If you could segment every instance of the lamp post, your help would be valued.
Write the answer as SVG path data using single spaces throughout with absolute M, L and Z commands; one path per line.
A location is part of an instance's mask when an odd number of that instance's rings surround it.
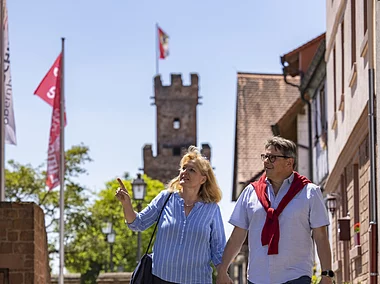
M 110 272 L 113 272 L 113 245 L 115 241 L 115 232 L 112 227 L 112 222 L 106 222 L 102 228 L 102 232 L 106 235 L 106 239 L 110 246 L 110 262 L 109 269 L 110 267 Z M 107 273 L 107 268 L 106 271 Z
M 146 193 L 146 185 L 145 181 L 141 178 L 141 174 L 137 174 L 137 179 L 134 179 L 132 183 L 133 198 L 137 201 L 137 210 L 139 213 L 142 209 L 142 201 L 144 200 Z M 137 262 L 140 260 L 141 256 L 141 232 L 138 232 L 137 247 Z
M 328 195 L 328 197 L 326 199 L 326 205 L 329 211 L 330 211 L 332 215 L 333 217 L 336 210 L 337 204 L 337 200 L 336 196 L 332 195 Z

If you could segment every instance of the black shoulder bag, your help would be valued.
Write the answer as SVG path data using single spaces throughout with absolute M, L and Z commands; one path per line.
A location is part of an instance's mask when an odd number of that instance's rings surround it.
M 161 210 L 156 223 L 153 233 L 152 233 L 150 241 L 145 253 L 140 260 L 135 269 L 132 275 L 131 279 L 130 284 L 149 284 L 153 283 L 152 266 L 152 254 L 148 254 L 152 241 L 158 225 L 160 218 L 165 207 L 172 194 L 173 193 L 170 193 L 165 202 Z

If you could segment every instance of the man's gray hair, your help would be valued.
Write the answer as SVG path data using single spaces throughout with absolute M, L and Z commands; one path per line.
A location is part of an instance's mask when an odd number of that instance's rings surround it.
M 279 136 L 275 136 L 269 139 L 268 139 L 265 145 L 265 149 L 267 149 L 271 146 L 273 146 L 276 150 L 280 151 L 283 155 L 294 159 L 294 163 L 293 168 L 296 168 L 297 164 L 297 148 L 296 144 L 292 141 Z

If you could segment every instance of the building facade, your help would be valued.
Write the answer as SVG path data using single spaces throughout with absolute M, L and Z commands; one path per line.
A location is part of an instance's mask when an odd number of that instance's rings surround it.
M 370 152 L 369 111 L 368 107 L 369 99 L 369 81 L 368 75 L 369 63 L 368 40 L 368 1 L 343 0 L 339 1 L 331 1 L 327 0 L 327 22 L 325 59 L 326 63 L 326 80 L 328 127 L 328 166 L 330 170 L 324 189 L 335 202 L 336 208 L 329 208 L 334 212 L 330 231 L 332 239 L 333 267 L 338 283 L 377 283 L 377 276 L 370 274 L 370 266 L 373 261 L 370 254 L 375 253 L 376 259 L 376 248 L 371 245 L 370 222 L 370 206 L 371 202 L 370 189 L 372 176 L 370 169 Z

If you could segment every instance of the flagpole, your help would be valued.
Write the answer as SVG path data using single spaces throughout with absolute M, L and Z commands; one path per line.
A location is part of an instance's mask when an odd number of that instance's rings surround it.
M 155 42 L 156 60 L 156 75 L 160 74 L 159 73 L 159 49 L 158 51 L 159 47 L 159 38 L 158 34 L 159 34 L 158 28 L 159 30 L 158 23 L 156 23 L 155 33 L 156 37 Z
M 0 202 L 5 200 L 5 132 L 4 111 L 5 105 L 4 94 L 5 89 L 4 76 L 4 1 L 0 0 L 0 70 L 0 123 L 0 181 Z
M 65 38 L 62 38 L 62 53 L 60 71 L 60 225 L 59 223 L 60 231 L 60 247 L 59 251 L 60 255 L 59 258 L 60 262 L 59 281 L 60 284 L 64 284 L 64 181 L 65 163 L 64 140 L 64 129 L 65 125 L 64 116 L 65 112 L 64 87 L 64 44 Z

